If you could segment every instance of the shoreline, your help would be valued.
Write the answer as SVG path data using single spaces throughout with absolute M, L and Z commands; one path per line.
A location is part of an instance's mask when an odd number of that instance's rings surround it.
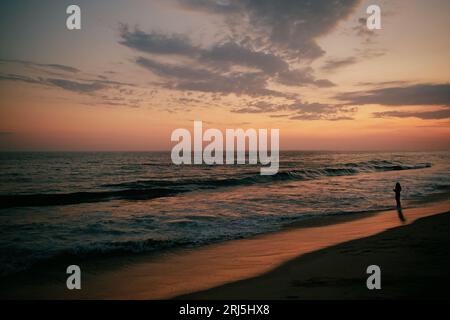
M 254 236 L 250 238 L 229 241 L 197 248 L 177 250 L 165 253 L 157 257 L 145 255 L 138 257 L 121 257 L 104 259 L 79 265 L 83 271 L 82 290 L 70 291 L 65 288 L 65 268 L 45 270 L 0 280 L 0 289 L 2 298 L 21 299 L 168 299 L 206 290 L 241 280 L 263 275 L 300 256 L 349 241 L 375 235 L 388 229 L 410 223 L 419 218 L 450 211 L 450 200 L 425 206 L 405 209 L 406 223 L 400 221 L 395 210 L 385 211 L 377 213 L 357 214 L 339 217 L 331 217 L 332 222 L 323 219 L 322 223 L 305 223 L 301 221 L 275 232 Z
M 263 300 L 302 300 L 407 299 L 423 300 L 438 299 L 450 299 L 448 288 L 450 284 L 450 211 L 420 218 L 408 225 L 395 227 L 371 236 L 350 241 L 299 256 L 264 274 L 204 290 L 174 297 L 178 300 L 244 300 L 248 299 Z M 381 290 L 368 290 L 366 286 L 367 278 L 371 275 L 366 272 L 368 266 L 375 265 L 380 268 Z

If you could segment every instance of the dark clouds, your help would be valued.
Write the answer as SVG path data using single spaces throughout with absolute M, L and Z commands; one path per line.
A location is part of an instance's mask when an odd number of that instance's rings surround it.
M 62 79 L 47 79 L 46 82 L 48 83 L 66 90 L 75 92 L 80 93 L 89 93 L 97 91 L 102 89 L 106 87 L 105 86 L 101 81 L 83 82 L 79 82 L 70 80 Z
M 25 68 L 24 74 L 0 73 L 0 80 L 7 81 L 13 81 L 31 84 L 36 84 L 61 88 L 69 91 L 88 94 L 102 89 L 113 83 L 107 79 L 83 80 L 76 76 L 76 74 L 80 73 L 80 70 L 71 66 L 51 63 L 47 64 L 21 60 L 5 59 L 1 59 L 0 62 L 5 65 L 20 65 Z M 62 71 L 58 78 L 53 77 L 49 77 L 49 73 L 55 77 L 54 70 Z M 36 73 L 36 68 L 39 68 L 38 76 L 32 75 Z
M 430 111 L 394 111 L 380 112 L 374 113 L 374 117 L 379 118 L 385 118 L 389 117 L 404 118 L 412 117 L 421 119 L 426 120 L 431 120 L 446 119 L 450 118 L 450 108 L 445 109 Z
M 223 95 L 234 94 L 238 96 L 245 95 L 255 98 L 266 97 L 282 97 L 290 101 L 278 105 L 259 101 L 231 111 L 238 113 L 264 113 L 288 111 L 287 117 L 294 119 L 315 120 L 323 119 L 330 120 L 350 119 L 349 112 L 345 107 L 301 102 L 296 94 L 281 90 L 277 84 L 294 88 L 308 86 L 319 88 L 326 88 L 336 86 L 331 80 L 315 78 L 314 71 L 309 65 L 311 61 L 320 57 L 325 53 L 316 42 L 317 38 L 333 30 L 336 25 L 350 14 L 360 2 L 359 0 L 337 0 L 331 2 L 327 0 L 205 0 L 178 0 L 181 8 L 215 16 L 215 21 L 222 21 L 221 31 L 222 37 L 216 37 L 213 43 L 205 44 L 195 43 L 185 34 L 167 34 L 153 31 L 145 32 L 137 28 L 131 28 L 123 23 L 120 27 L 120 44 L 136 51 L 138 55 L 134 60 L 136 64 L 157 76 L 159 85 L 165 88 L 180 91 L 195 91 Z M 331 71 L 348 64 L 357 62 L 352 60 L 329 62 L 325 69 Z
M 215 43 L 203 44 L 195 43 L 185 34 L 167 34 L 153 31 L 145 32 L 137 28 L 132 29 L 125 24 L 120 25 L 120 38 L 119 43 L 149 57 L 140 57 L 135 60 L 137 64 L 161 78 L 163 86 L 167 88 L 226 94 L 236 94 L 284 96 L 286 95 L 269 88 L 271 83 L 294 87 L 311 86 L 322 88 L 336 86 L 329 79 L 316 79 L 313 70 L 307 66 L 309 62 L 323 55 L 324 51 L 316 44 L 316 38 L 333 30 L 337 23 L 347 17 L 359 4 L 360 0 L 338 0 L 331 2 L 327 0 L 284 0 L 280 1 L 264 0 L 179 0 L 180 7 L 186 10 L 192 10 L 219 17 L 223 24 L 221 33 L 224 37 L 216 37 Z M 167 62 L 167 58 L 172 58 L 173 64 Z
M 356 108 L 353 108 L 342 105 L 335 105 L 316 103 L 308 103 L 298 102 L 288 107 L 292 110 L 296 112 L 288 117 L 289 119 L 296 120 L 323 120 L 332 121 L 349 120 L 353 120 L 352 115 L 356 112 Z
M 354 118 L 349 116 L 338 116 L 332 115 L 332 116 L 314 113 L 303 113 L 295 116 L 290 117 L 291 120 L 318 120 L 337 121 L 350 120 L 354 120 Z
M 354 64 L 358 62 L 358 59 L 355 57 L 347 57 L 345 58 L 338 58 L 330 59 L 326 60 L 322 68 L 323 71 L 328 72 L 333 72 L 341 68 Z
M 50 69 L 57 70 L 65 72 L 76 73 L 80 71 L 80 70 L 74 67 L 66 65 L 50 63 L 52 64 L 49 64 L 37 63 L 29 61 L 13 59 L 0 59 L 0 63 L 14 63 L 29 67 L 40 67 L 46 69 Z
M 42 81 L 34 79 L 34 78 L 22 75 L 14 74 L 0 74 L 0 81 L 14 81 L 27 83 L 34 84 L 40 84 Z
M 373 82 L 360 82 L 356 85 L 361 86 L 382 87 L 391 86 L 405 86 L 409 84 L 408 81 L 398 80 L 393 80 L 391 81 Z
M 189 90 L 214 93 L 229 94 L 233 93 L 238 95 L 245 94 L 252 96 L 262 95 L 279 96 L 287 97 L 289 95 L 268 88 L 269 82 L 274 82 L 289 86 L 301 86 L 330 87 L 335 85 L 327 79 L 316 79 L 313 74 L 313 70 L 309 67 L 301 68 L 291 68 L 288 62 L 279 55 L 266 51 L 258 51 L 232 41 L 214 44 L 208 47 L 203 48 L 193 45 L 186 37 L 151 33 L 146 33 L 138 29 L 131 30 L 126 26 L 122 25 L 120 43 L 141 53 L 149 54 L 150 58 L 141 56 L 135 59 L 136 63 L 161 78 L 163 87 L 180 90 Z M 161 56 L 166 57 L 175 55 L 183 59 L 175 58 L 173 63 L 162 62 Z M 239 72 L 235 69 L 239 67 Z
M 392 87 L 371 90 L 346 93 L 340 94 L 336 96 L 337 99 L 352 104 L 357 104 L 361 105 L 370 104 L 378 104 L 394 106 L 409 105 L 450 105 L 450 84 L 419 84 L 406 86 Z
M 289 70 L 289 64 L 278 56 L 270 53 L 260 51 L 256 51 L 231 41 L 215 44 L 207 48 L 201 48 L 192 44 L 190 40 L 186 36 L 180 35 L 168 35 L 154 32 L 146 33 L 137 28 L 131 30 L 127 25 L 121 25 L 120 29 L 121 39 L 118 43 L 141 52 L 157 55 L 176 55 L 193 60 L 197 63 L 217 70 L 226 71 L 236 65 L 244 66 L 261 70 L 270 75 L 283 71 Z
M 209 70 L 191 67 L 190 66 L 170 64 L 161 63 L 154 60 L 142 57 L 138 57 L 136 60 L 137 64 L 151 71 L 155 74 L 159 76 L 167 78 L 182 79 L 193 80 L 198 79 L 209 78 L 213 78 L 215 74 Z
M 132 96 L 134 89 L 136 85 L 115 80 L 103 75 L 94 76 L 87 74 L 76 68 L 67 65 L 38 63 L 30 61 L 14 60 L 8 60 L 4 59 L 0 61 L 1 68 L 14 69 L 16 73 L 0 73 L 0 81 L 17 82 L 54 88 L 89 96 L 94 99 L 95 103 L 93 102 L 88 104 L 98 105 L 119 106 L 138 107 L 143 101 Z M 20 64 L 20 68 L 16 67 Z M 53 72 L 56 70 L 60 72 Z
M 415 111 L 400 111 L 396 110 L 390 111 L 376 112 L 372 115 L 377 118 L 407 118 L 412 117 L 427 120 L 446 119 L 450 117 L 450 84 L 421 84 L 409 85 L 381 88 L 366 91 L 362 91 L 339 94 L 336 98 L 349 104 L 356 105 L 379 104 L 393 107 L 412 106 L 425 106 L 434 107 L 439 106 L 443 108 L 437 110 Z M 389 82 L 373 83 L 363 83 L 363 85 L 376 85 L 380 86 L 391 84 L 401 84 L 404 82 L 394 81 Z
M 246 113 L 250 114 L 283 112 L 285 114 L 272 114 L 271 117 L 286 118 L 293 120 L 326 120 L 330 121 L 347 120 L 353 120 L 352 115 L 356 112 L 356 108 L 352 108 L 344 105 L 334 105 L 328 104 L 303 102 L 299 100 L 289 104 L 277 104 L 265 101 L 260 101 L 249 103 L 247 106 L 231 110 L 235 113 Z
M 156 32 L 146 33 L 136 28 L 132 31 L 130 31 L 128 26 L 121 23 L 120 28 L 121 39 L 118 43 L 142 52 L 162 54 L 175 54 L 190 55 L 198 50 L 191 44 L 191 43 L 188 37 L 184 35 L 176 34 L 169 35 L 157 33 Z
M 261 72 L 232 72 L 225 75 L 221 73 L 198 67 L 191 67 L 183 65 L 166 64 L 142 57 L 136 59 L 137 64 L 151 71 L 155 74 L 165 79 L 164 87 L 166 88 L 184 91 L 187 90 L 214 93 L 228 94 L 233 93 L 237 95 L 246 94 L 250 96 L 268 95 L 288 97 L 288 95 L 275 91 L 266 88 L 267 84 L 267 76 Z
M 327 79 L 315 79 L 313 75 L 313 70 L 309 67 L 306 68 L 293 70 L 288 70 L 282 71 L 277 74 L 276 80 L 278 83 L 290 86 L 297 86 L 312 85 L 323 88 L 336 86 L 334 83 Z
M 232 112 L 237 113 L 254 113 L 252 114 L 263 113 L 276 112 L 283 111 L 287 110 L 287 105 L 281 104 L 280 105 L 265 101 L 258 101 L 254 102 L 248 103 L 248 105 L 243 107 L 235 108 L 237 109 L 232 110 Z
M 106 88 L 109 81 L 100 80 L 84 81 L 78 81 L 70 80 L 59 78 L 52 78 L 32 77 L 16 74 L 0 74 L 0 80 L 9 81 L 15 81 L 32 84 L 38 84 L 47 86 L 51 86 L 61 88 L 73 92 L 89 94 L 102 89 Z
M 261 73 L 234 73 L 226 76 L 216 75 L 210 78 L 198 79 L 194 81 L 178 81 L 174 80 L 168 83 L 167 87 L 174 88 L 180 90 L 188 90 L 205 92 L 216 93 L 229 94 L 233 93 L 237 95 L 245 94 L 253 97 L 260 96 L 270 96 L 291 98 L 289 94 L 276 91 L 267 88 L 267 77 Z
M 360 1 L 356 0 L 338 0 L 334 1 L 324 0 L 276 0 L 229 0 L 225 1 L 213 0 L 179 0 L 183 7 L 193 10 L 206 12 L 223 16 L 230 27 L 234 32 L 233 37 L 238 38 L 243 35 L 248 36 L 243 30 L 251 30 L 253 39 L 258 39 L 274 50 L 282 50 L 284 54 L 294 59 L 302 58 L 313 59 L 320 57 L 325 52 L 315 43 L 316 38 L 329 32 L 336 26 L 339 21 L 346 18 L 356 7 Z
M 224 63 L 228 68 L 233 65 L 239 65 L 257 68 L 269 74 L 274 74 L 278 72 L 288 70 L 289 66 L 288 63 L 276 55 L 263 52 L 254 51 L 232 42 L 226 42 L 226 43 L 213 46 L 210 50 L 205 50 L 201 56 L 201 60 L 208 62 L 210 62 L 215 65 L 220 65 L 220 63 Z
M 132 59 L 133 63 L 150 72 L 159 79 L 151 85 L 180 92 L 196 91 L 217 96 L 232 94 L 249 96 L 253 98 L 266 97 L 279 97 L 289 100 L 284 105 L 291 105 L 287 110 L 296 115 L 313 118 L 313 114 L 323 114 L 322 118 L 337 112 L 334 108 L 324 109 L 318 104 L 303 104 L 303 108 L 292 110 L 294 104 L 299 105 L 299 87 L 329 88 L 336 85 L 328 79 L 317 78 L 310 66 L 312 61 L 326 54 L 316 42 L 317 38 L 334 30 L 338 23 L 348 17 L 361 1 L 358 0 L 179 0 L 176 5 L 177 9 L 190 10 L 213 16 L 212 20 L 220 26 L 220 32 L 214 35 L 210 43 L 196 43 L 188 33 L 168 33 L 132 28 L 125 24 L 120 25 L 118 43 L 133 50 L 135 55 Z M 39 77 L 6 74 L 1 76 L 5 80 L 42 84 L 82 94 L 94 95 L 99 92 L 124 85 L 119 83 L 115 84 L 103 75 L 99 79 L 83 78 L 77 68 L 56 64 L 46 64 L 30 63 L 28 67 L 34 67 L 74 74 L 72 76 L 46 75 Z M 312 109 L 305 112 L 306 105 Z
M 80 71 L 76 68 L 69 66 L 57 64 L 45 64 L 43 65 L 39 65 L 41 66 L 48 67 L 61 70 L 63 71 L 76 73 Z

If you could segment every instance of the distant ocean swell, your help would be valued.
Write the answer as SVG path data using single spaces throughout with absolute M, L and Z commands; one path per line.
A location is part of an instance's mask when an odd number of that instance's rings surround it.
M 0 208 L 5 208 L 29 206 L 40 206 L 63 205 L 97 202 L 122 199 L 127 200 L 142 200 L 175 195 L 180 193 L 204 189 L 211 189 L 225 187 L 242 186 L 287 181 L 300 181 L 318 179 L 327 177 L 356 175 L 362 173 L 371 173 L 391 171 L 420 169 L 432 167 L 432 163 L 421 163 L 410 165 L 384 160 L 374 160 L 366 162 L 347 163 L 334 167 L 326 167 L 313 169 L 281 170 L 278 174 L 271 176 L 261 176 L 259 172 L 243 173 L 219 179 L 206 178 L 202 179 L 182 179 L 173 181 L 163 180 L 139 180 L 114 184 L 104 184 L 99 187 L 99 191 L 45 194 L 12 194 L 0 195 Z

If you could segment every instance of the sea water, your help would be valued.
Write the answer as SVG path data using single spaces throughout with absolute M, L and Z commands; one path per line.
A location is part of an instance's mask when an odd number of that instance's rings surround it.
M 151 252 L 156 253 L 181 247 L 194 247 L 277 230 L 287 223 L 318 216 L 353 214 L 394 208 L 395 203 L 393 189 L 397 181 L 401 182 L 403 206 L 408 207 L 430 200 L 437 194 L 446 197 L 450 189 L 450 152 L 388 153 L 341 152 L 292 152 L 280 152 L 279 172 L 272 176 L 261 176 L 257 165 L 172 165 L 170 152 L 108 152 L 60 153 L 54 152 L 0 153 L 0 274 L 8 274 L 33 267 L 38 263 L 61 259 L 75 261 L 80 257 L 84 258 L 115 255 L 134 255 Z

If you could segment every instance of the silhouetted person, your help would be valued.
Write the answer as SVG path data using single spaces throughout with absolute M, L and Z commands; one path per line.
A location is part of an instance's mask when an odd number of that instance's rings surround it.
M 394 189 L 393 190 L 395 193 L 395 197 L 397 208 L 401 208 L 400 194 L 402 189 L 400 184 L 401 183 L 397 182 Z
M 403 216 L 401 204 L 400 197 L 401 192 L 402 188 L 399 182 L 397 182 L 394 189 L 393 190 L 395 193 L 395 197 L 397 209 L 399 219 L 403 222 L 407 221 L 406 220 L 404 216 Z

